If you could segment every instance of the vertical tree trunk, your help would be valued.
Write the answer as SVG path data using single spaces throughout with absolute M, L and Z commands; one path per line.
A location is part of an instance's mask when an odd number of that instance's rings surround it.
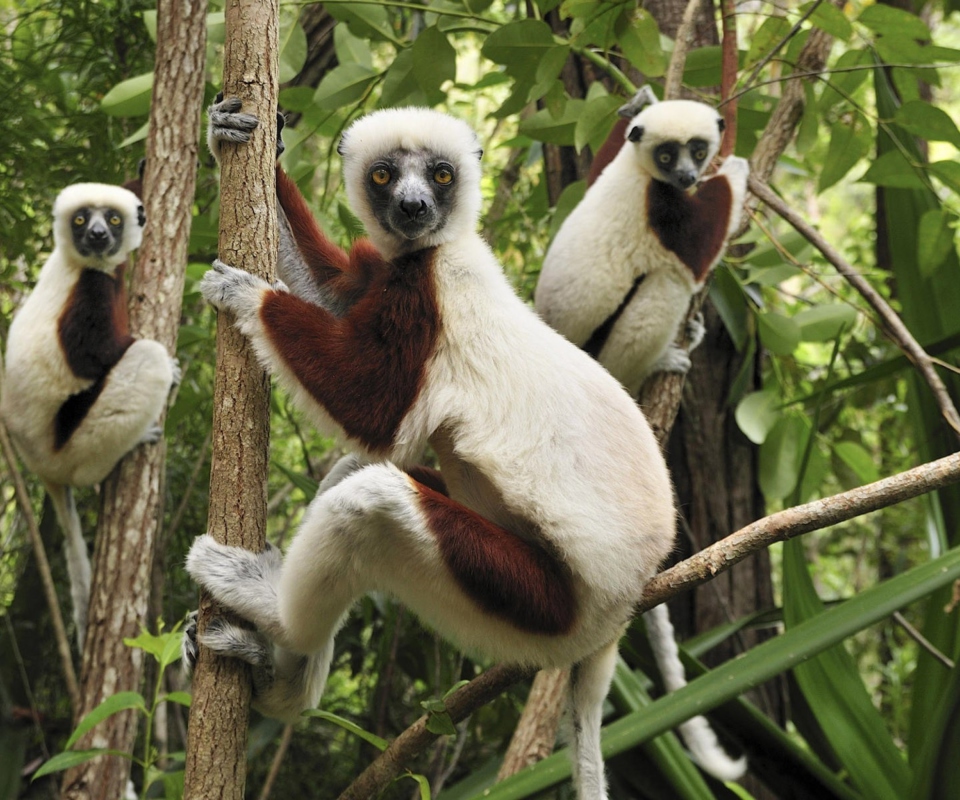
M 274 172 L 278 68 L 278 0 L 227 0 L 223 95 L 242 99 L 245 110 L 258 116 L 260 123 L 249 146 L 223 146 L 221 165 L 220 254 L 224 261 L 270 280 L 274 280 L 278 245 Z M 267 472 L 269 448 L 269 380 L 245 338 L 233 327 L 231 315 L 222 312 L 218 323 L 209 519 L 209 532 L 217 541 L 261 551 L 265 545 Z M 235 660 L 217 658 L 201 647 L 193 684 L 194 695 L 189 724 L 185 785 L 186 800 L 242 799 L 245 780 L 245 751 L 251 683 L 246 668 Z M 202 631 L 210 617 L 221 613 L 207 596 L 201 596 L 199 627 Z
M 131 327 L 136 335 L 156 339 L 175 352 L 180 316 L 194 190 L 198 124 L 203 85 L 206 4 L 195 0 L 162 0 L 158 5 L 157 53 L 145 176 L 145 209 L 148 221 L 131 285 Z M 136 636 L 150 621 L 146 619 L 154 544 L 161 514 L 165 445 L 139 447 L 124 459 L 104 484 L 96 542 L 89 619 L 81 672 L 82 716 L 113 693 L 140 689 L 144 653 L 125 646 L 122 639 Z M 63 784 L 63 798 L 115 800 L 123 795 L 130 770 L 129 760 L 106 756 L 66 773 Z M 91 732 L 81 746 L 104 747 L 132 752 L 139 722 L 135 712 L 126 712 L 110 718 Z

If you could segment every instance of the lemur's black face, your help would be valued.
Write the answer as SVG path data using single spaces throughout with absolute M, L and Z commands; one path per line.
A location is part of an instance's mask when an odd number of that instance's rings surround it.
M 660 179 L 683 191 L 685 191 L 695 184 L 706 166 L 706 162 L 709 151 L 709 144 L 705 139 L 694 138 L 685 143 L 677 141 L 667 141 L 656 146 L 653 151 L 653 161 L 662 176 Z
M 388 232 L 403 240 L 411 242 L 441 229 L 455 205 L 457 176 L 455 167 L 448 161 L 434 153 L 399 150 L 374 160 L 367 168 L 365 190 L 371 208 L 381 226 Z
M 75 248 L 82 257 L 109 257 L 117 254 L 122 246 L 125 221 L 122 212 L 109 207 L 83 207 L 74 211 L 70 224 L 70 228 Z

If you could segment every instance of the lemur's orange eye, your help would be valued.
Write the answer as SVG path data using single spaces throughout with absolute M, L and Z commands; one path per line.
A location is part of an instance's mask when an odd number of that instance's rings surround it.
M 84 215 L 78 213 L 73 220 L 73 224 L 78 227 L 84 224 L 86 220 Z
M 671 163 L 671 156 L 667 153 L 662 153 L 659 157 L 660 163 L 665 165 Z
M 108 221 L 110 225 L 115 226 L 119 226 L 121 223 L 121 219 L 119 215 L 115 214 L 110 217 Z
M 434 179 L 437 184 L 444 186 L 449 185 L 453 180 L 454 176 L 452 170 L 446 166 L 442 166 L 437 168 L 434 174 Z
M 707 155 L 706 149 L 698 149 L 694 154 L 694 158 L 701 161 L 705 159 Z
M 383 167 L 374 169 L 371 174 L 371 178 L 376 185 L 383 186 L 390 182 L 391 176 L 390 171 Z

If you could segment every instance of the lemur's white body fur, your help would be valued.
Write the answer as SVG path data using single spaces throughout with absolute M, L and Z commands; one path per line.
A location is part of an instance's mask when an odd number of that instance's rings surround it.
M 488 246 L 476 232 L 480 199 L 477 139 L 463 122 L 423 108 L 380 111 L 358 120 L 345 134 L 342 150 L 348 197 L 381 253 L 393 262 L 382 267 L 400 283 L 426 263 L 423 290 L 435 297 L 438 332 L 416 394 L 386 445 L 371 446 L 327 407 L 334 399 L 322 402 L 305 374 L 334 364 L 310 364 L 310 349 L 290 350 L 305 339 L 318 343 L 366 329 L 362 300 L 341 319 L 247 273 L 220 264 L 203 279 L 202 292 L 218 308 L 229 309 L 261 359 L 319 427 L 348 441 L 358 453 L 341 461 L 322 484 L 283 560 L 273 548 L 256 555 L 200 536 L 188 556 L 187 569 L 217 600 L 256 625 L 256 635 L 222 622 L 200 634 L 201 643 L 255 665 L 255 705 L 266 714 L 290 720 L 318 700 L 329 668 L 334 636 L 350 606 L 367 590 L 389 591 L 426 622 L 463 648 L 502 660 L 544 667 L 573 665 L 572 698 L 576 781 L 581 800 L 602 800 L 606 795 L 599 741 L 601 707 L 613 673 L 618 641 L 647 582 L 674 545 L 675 519 L 670 480 L 654 436 L 632 399 L 606 370 L 551 329 L 517 297 Z M 363 188 L 378 157 L 399 151 L 440 155 L 457 171 L 456 203 L 440 228 L 409 243 L 382 226 Z M 498 587 L 511 597 L 541 603 L 532 586 L 549 573 L 544 585 L 570 613 L 569 624 L 559 622 L 565 612 L 543 604 L 544 619 L 525 617 L 523 607 L 496 608 Z M 417 462 L 428 443 L 437 453 L 449 500 L 401 471 Z M 503 578 L 513 543 L 534 548 L 561 571 L 553 575 L 527 561 L 516 581 Z M 490 543 L 490 553 L 465 557 L 471 569 L 457 571 L 451 564 L 473 541 Z M 493 578 L 479 590 L 466 585 L 488 567 Z M 350 364 L 323 379 L 351 381 Z M 304 315 L 285 335 L 279 327 L 296 312 Z M 382 401 L 379 391 L 367 400 L 371 415 Z M 303 214 L 281 200 L 286 216 Z M 356 350 L 358 369 L 366 355 Z M 274 317 L 271 307 L 288 309 Z
M 597 357 L 635 398 L 645 378 L 660 369 L 685 371 L 690 361 L 671 349 L 693 294 L 699 291 L 724 250 L 722 246 L 704 255 L 696 274 L 674 251 L 666 247 L 648 221 L 652 212 L 648 187 L 658 174 L 651 157 L 652 147 L 668 139 L 684 143 L 697 136 L 710 143 L 706 166 L 719 149 L 718 113 L 709 106 L 694 101 L 672 101 L 651 105 L 632 118 L 626 131 L 641 125 L 644 134 L 638 143 L 626 141 L 561 226 L 545 258 L 535 295 L 536 309 L 549 324 L 577 345 L 584 346 L 597 329 L 617 310 L 638 278 L 645 277 L 611 329 Z M 749 170 L 746 160 L 729 156 L 715 176 L 706 181 L 727 181 L 734 198 L 729 208 L 703 210 L 717 214 L 714 226 L 721 226 L 723 243 L 739 224 Z
M 97 379 L 76 374 L 69 361 L 61 336 L 60 323 L 66 312 L 78 302 L 75 290 L 85 270 L 99 271 L 113 278 L 116 270 L 141 240 L 140 201 L 133 193 L 121 187 L 90 183 L 70 185 L 59 194 L 54 207 L 54 249 L 42 268 L 36 285 L 16 314 L 9 330 L 0 403 L 0 413 L 26 466 L 41 478 L 53 501 L 56 514 L 66 536 L 68 566 L 78 639 L 83 640 L 90 581 L 89 561 L 69 487 L 88 486 L 102 481 L 121 457 L 141 441 L 157 435 L 153 428 L 171 388 L 175 367 L 162 344 L 148 340 L 133 340 L 113 367 L 107 367 L 103 387 L 63 444 L 56 444 L 56 419 L 69 399 L 93 387 Z M 71 220 L 80 207 L 108 207 L 116 209 L 125 219 L 122 242 L 115 255 L 82 255 L 75 249 L 70 230 Z M 80 345 L 83 349 L 99 347 L 97 341 Z M 112 303 L 113 297 L 102 297 L 103 304 Z

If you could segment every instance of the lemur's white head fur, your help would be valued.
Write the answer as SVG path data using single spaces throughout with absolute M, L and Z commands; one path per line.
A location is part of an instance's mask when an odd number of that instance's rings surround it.
M 369 237 L 385 257 L 450 242 L 476 229 L 481 203 L 479 161 L 483 152 L 476 134 L 466 123 L 441 112 L 425 108 L 398 108 L 380 110 L 359 119 L 346 130 L 339 148 L 343 161 L 343 174 L 349 205 L 364 224 Z
M 78 267 L 89 267 L 111 271 L 126 258 L 127 254 L 140 246 L 145 220 L 142 203 L 134 193 L 120 186 L 96 183 L 78 183 L 67 187 L 60 192 L 54 204 L 54 241 L 56 249 L 63 253 L 65 261 Z
M 719 150 L 724 124 L 721 116 L 713 107 L 696 101 L 684 100 L 671 100 L 649 105 L 629 121 L 626 132 L 627 148 L 635 154 L 638 165 L 655 179 L 672 184 L 685 191 L 694 184 Z

